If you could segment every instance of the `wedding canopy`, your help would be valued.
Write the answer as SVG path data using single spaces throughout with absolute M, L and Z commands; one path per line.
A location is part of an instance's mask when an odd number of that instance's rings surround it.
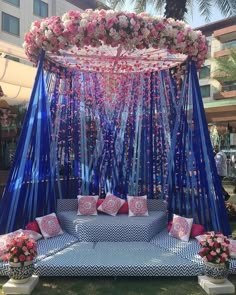
M 169 220 L 173 213 L 194 218 L 194 222 L 203 224 L 207 229 L 212 229 L 229 234 L 230 230 L 219 180 L 217 174 L 198 81 L 197 70 L 203 64 L 207 51 L 207 44 L 204 36 L 198 31 L 194 31 L 182 21 L 126 12 L 98 11 L 88 10 L 84 12 L 71 11 L 60 17 L 53 17 L 34 22 L 25 37 L 24 49 L 31 62 L 38 63 L 37 74 L 22 134 L 20 139 L 11 173 L 0 206 L 0 231 L 5 232 L 21 227 L 36 217 L 55 211 L 55 205 L 58 198 L 76 198 L 77 194 L 99 194 L 102 198 L 108 191 L 124 199 L 129 195 L 142 195 L 147 194 L 148 198 L 164 198 L 168 203 Z

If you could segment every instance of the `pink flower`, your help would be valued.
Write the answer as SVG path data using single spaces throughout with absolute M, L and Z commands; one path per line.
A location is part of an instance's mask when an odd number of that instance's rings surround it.
M 58 53 L 67 46 L 71 48 L 75 45 L 80 49 L 87 45 L 98 47 L 104 44 L 110 45 L 114 47 L 122 45 L 125 50 L 136 48 L 137 50 L 151 47 L 154 48 L 165 48 L 171 53 L 184 54 L 192 57 L 198 67 L 202 65 L 207 53 L 207 41 L 200 31 L 194 31 L 187 25 L 183 22 L 177 21 L 173 19 L 166 19 L 159 17 L 153 17 L 149 16 L 145 13 L 137 15 L 135 13 L 123 12 L 117 12 L 110 10 L 92 11 L 91 9 L 83 12 L 77 11 L 70 11 L 61 17 L 50 17 L 33 23 L 29 32 L 25 34 L 24 43 L 25 52 L 31 61 L 37 62 L 42 48 L 47 51 Z M 140 62 L 127 66 L 126 70 L 134 71 L 136 68 L 140 69 L 147 64 Z M 103 68 L 98 67 L 101 72 Z M 85 63 L 85 67 L 89 66 Z M 123 68 L 123 65 L 118 66 Z
M 19 261 L 22 262 L 24 262 L 26 259 L 25 255 L 21 254 L 19 257 Z
M 31 240 L 28 236 L 19 234 L 20 235 L 16 236 L 9 241 L 5 255 L 4 260 L 7 261 L 16 262 L 20 262 L 22 263 L 27 260 L 33 260 L 33 258 L 37 256 L 37 247 L 36 243 L 32 238 Z M 31 258 L 26 258 L 29 256 Z

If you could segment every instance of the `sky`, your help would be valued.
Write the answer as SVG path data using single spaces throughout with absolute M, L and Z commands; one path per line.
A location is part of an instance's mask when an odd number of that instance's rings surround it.
M 205 24 L 217 21 L 225 18 L 220 12 L 217 8 L 213 8 L 212 11 L 210 19 L 211 20 L 207 22 L 204 18 L 205 17 L 200 16 L 200 14 L 197 6 L 194 6 L 191 12 L 190 10 L 187 16 L 185 21 L 188 22 L 191 27 L 194 28 L 205 25 Z M 131 11 L 133 10 L 133 6 L 129 3 L 131 1 L 126 0 L 126 4 L 122 10 L 127 10 Z M 149 6 L 148 10 L 149 14 L 151 11 L 153 15 L 153 8 Z M 163 12 L 161 12 L 157 14 L 162 16 Z

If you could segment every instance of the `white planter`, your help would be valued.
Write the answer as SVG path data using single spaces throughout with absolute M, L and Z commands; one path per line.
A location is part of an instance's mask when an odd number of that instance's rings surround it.
M 209 262 L 204 262 L 204 271 L 206 276 L 208 277 L 209 281 L 214 282 L 212 283 L 219 284 L 224 283 L 224 282 L 228 275 L 229 271 L 228 266 L 224 263 L 216 264 Z
M 9 265 L 8 274 L 11 281 L 17 284 L 22 284 L 28 281 L 31 277 L 34 271 L 34 265 L 33 261 L 26 261 L 28 262 L 21 263 L 17 263 L 9 262 Z

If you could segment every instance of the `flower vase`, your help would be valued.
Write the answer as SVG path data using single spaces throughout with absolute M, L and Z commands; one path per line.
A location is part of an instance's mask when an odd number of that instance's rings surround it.
M 204 267 L 203 265 L 205 275 L 208 277 L 209 281 L 216 284 L 223 284 L 228 275 L 229 271 L 229 267 L 225 263 L 221 263 L 217 264 L 209 262 L 204 262 Z
M 20 284 L 22 284 L 28 281 L 31 277 L 34 271 L 34 265 L 33 261 L 25 261 L 27 262 L 19 263 L 9 262 L 9 268 L 8 273 L 9 277 L 13 283 Z

